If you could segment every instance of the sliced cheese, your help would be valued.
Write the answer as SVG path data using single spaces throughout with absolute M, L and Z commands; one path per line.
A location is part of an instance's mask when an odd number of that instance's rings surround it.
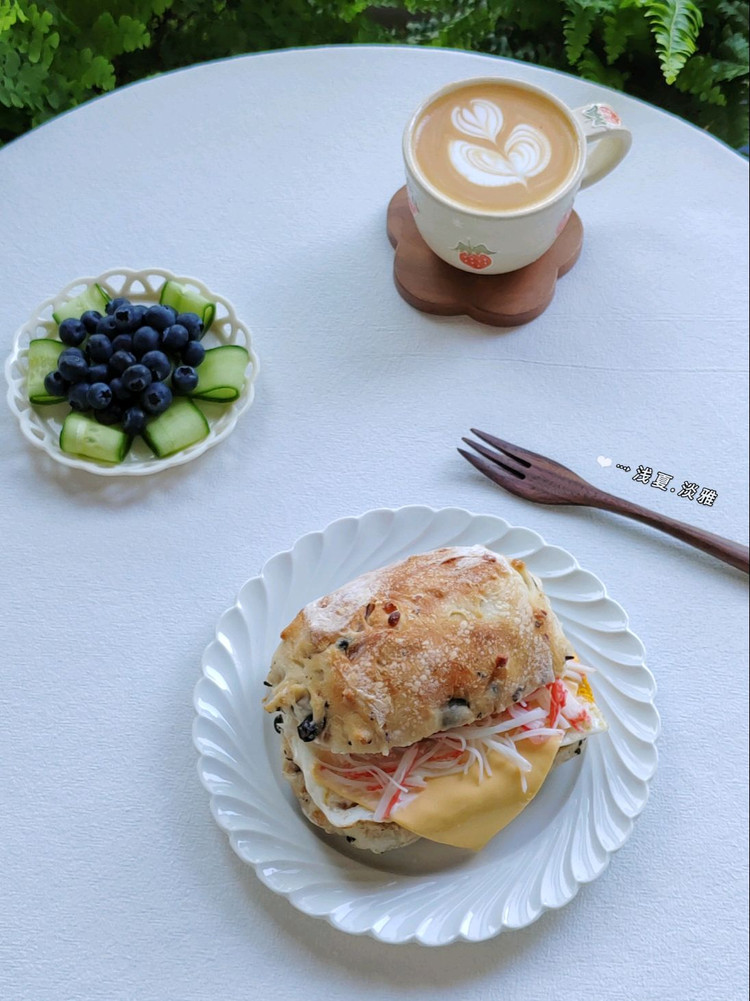
M 516 764 L 497 752 L 488 752 L 493 775 L 479 779 L 479 766 L 475 762 L 468 771 L 428 778 L 424 789 L 410 796 L 390 814 L 388 820 L 422 837 L 441 843 L 478 851 L 522 811 L 535 796 L 545 780 L 560 747 L 608 729 L 596 704 L 585 674 L 579 686 L 573 679 L 563 679 L 570 693 L 586 702 L 590 720 L 579 730 L 571 728 L 559 736 L 546 738 L 541 744 L 527 739 L 517 743 L 516 748 L 532 765 L 531 771 L 526 773 L 526 792 L 522 787 L 521 774 Z M 378 793 L 350 787 L 338 782 L 336 773 L 324 767 L 327 760 L 334 764 L 336 756 L 317 749 L 312 750 L 294 738 L 292 744 L 295 761 L 303 771 L 310 796 L 332 824 L 344 828 L 360 820 L 372 820 L 380 797 Z M 339 800 L 357 804 L 349 808 L 334 807 L 330 802 L 331 793 Z
M 467 772 L 428 779 L 425 789 L 404 805 L 395 810 L 389 819 L 408 830 L 433 841 L 477 851 L 517 816 L 536 795 L 551 768 L 560 745 L 561 736 L 547 738 L 542 744 L 527 740 L 519 741 L 515 747 L 532 765 L 531 771 L 526 773 L 527 790 L 523 792 L 519 770 L 511 761 L 494 751 L 488 754 L 493 774 L 480 780 L 476 762 Z
M 561 742 L 561 736 L 554 736 L 539 744 L 527 739 L 516 743 L 517 750 L 532 764 L 531 771 L 526 773 L 527 790 L 523 791 L 520 771 L 516 765 L 498 752 L 490 751 L 488 755 L 493 775 L 480 778 L 477 762 L 467 771 L 426 779 L 426 787 L 394 810 L 388 820 L 418 835 L 440 843 L 478 850 L 520 813 L 536 795 L 551 768 Z M 374 809 L 379 799 L 377 795 L 351 790 L 337 783 L 337 776 L 318 764 L 313 771 L 317 780 L 342 797 L 353 799 L 363 807 Z

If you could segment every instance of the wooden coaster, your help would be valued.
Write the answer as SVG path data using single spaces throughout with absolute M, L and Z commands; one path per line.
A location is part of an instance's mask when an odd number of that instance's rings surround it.
M 482 323 L 502 327 L 517 326 L 533 320 L 547 308 L 554 295 L 557 279 L 569 271 L 578 260 L 583 242 L 583 227 L 579 216 L 573 211 L 555 243 L 540 259 L 517 271 L 493 276 L 476 275 L 454 268 L 435 255 L 424 242 L 417 229 L 407 202 L 406 188 L 402 187 L 391 199 L 387 215 L 387 231 L 390 242 L 395 248 L 394 281 L 399 293 L 410 305 L 424 312 L 441 315 L 467 315 Z

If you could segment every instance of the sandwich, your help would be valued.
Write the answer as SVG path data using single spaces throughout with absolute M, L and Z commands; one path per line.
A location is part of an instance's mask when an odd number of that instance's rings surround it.
M 379 853 L 422 839 L 478 851 L 530 803 L 554 766 L 581 753 L 585 739 L 607 729 L 586 676 L 539 583 L 520 560 L 510 560 L 481 546 L 441 548 L 366 574 L 303 608 L 283 631 L 268 674 L 264 704 L 280 737 L 283 772 L 308 819 L 329 834 L 345 837 L 353 846 Z

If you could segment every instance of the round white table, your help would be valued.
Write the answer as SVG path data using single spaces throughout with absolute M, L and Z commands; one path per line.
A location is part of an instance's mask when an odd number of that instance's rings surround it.
M 454 451 L 472 425 L 556 458 L 602 488 L 718 533 L 746 542 L 747 162 L 706 134 L 632 98 L 608 95 L 634 132 L 633 152 L 611 177 L 577 199 L 586 232 L 583 254 L 546 313 L 526 327 L 501 332 L 464 318 L 433 318 L 411 309 L 393 289 L 384 207 L 401 182 L 400 135 L 408 114 L 425 95 L 452 79 L 496 72 L 547 86 L 573 106 L 598 98 L 602 87 L 523 64 L 437 49 L 348 47 L 265 54 L 200 66 L 125 88 L 61 117 L 0 151 L 4 347 L 36 304 L 75 278 L 120 266 L 161 266 L 198 277 L 231 299 L 252 330 L 261 360 L 256 402 L 227 440 L 193 463 L 151 478 L 111 481 L 62 468 L 25 442 L 5 407 L 0 438 L 4 631 L 0 739 L 2 806 L 0 996 L 17 1001 L 212 1001 L 222 998 L 370 1001 L 576 997 L 577 1001 L 735 1001 L 746 993 L 747 579 L 742 574 L 645 527 L 587 510 L 537 507 L 507 495 L 476 473 Z M 412 503 L 464 507 L 536 529 L 602 578 L 646 645 L 663 723 L 660 765 L 646 810 L 606 872 L 562 910 L 493 940 L 432 950 L 345 935 L 267 890 L 235 856 L 210 816 L 191 741 L 191 693 L 218 616 L 269 556 L 339 516 Z M 717 492 L 712 505 L 632 480 L 639 464 Z

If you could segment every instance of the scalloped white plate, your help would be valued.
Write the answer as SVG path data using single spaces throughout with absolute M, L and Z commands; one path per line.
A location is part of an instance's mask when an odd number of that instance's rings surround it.
M 535 531 L 510 525 L 500 518 L 453 509 L 409 508 L 377 510 L 333 522 L 325 530 L 301 537 L 290 551 L 277 554 L 241 588 L 236 604 L 221 616 L 214 639 L 203 652 L 203 675 L 195 689 L 194 743 L 200 754 L 198 773 L 210 796 L 211 811 L 239 856 L 254 867 L 259 879 L 305 913 L 326 918 L 333 926 L 352 934 L 369 934 L 386 943 L 416 942 L 436 946 L 461 940 L 480 941 L 533 922 L 547 909 L 560 907 L 572 899 L 580 885 L 598 877 L 627 838 L 648 797 L 648 784 L 656 769 L 659 720 L 653 701 L 656 683 L 644 663 L 644 646 L 628 628 L 627 616 L 595 575 L 580 568 L 572 555 L 546 543 Z M 554 609 L 583 661 L 597 668 L 590 681 L 611 729 L 589 741 L 584 754 L 554 771 L 530 805 L 479 854 L 422 841 L 379 857 L 347 847 L 343 839 L 325 837 L 304 819 L 280 771 L 280 749 L 269 716 L 261 709 L 262 686 L 280 631 L 303 605 L 364 572 L 440 546 L 482 544 L 511 558 L 520 556 L 542 581 Z
M 251 405 L 254 397 L 254 383 L 259 370 L 259 361 L 252 347 L 250 331 L 238 318 L 233 306 L 227 299 L 216 294 L 195 278 L 179 276 L 160 268 L 137 270 L 116 267 L 98 276 L 76 279 L 53 298 L 44 301 L 15 335 L 12 351 L 5 363 L 8 404 L 18 419 L 22 433 L 34 445 L 43 449 L 50 457 L 67 466 L 103 476 L 139 476 L 158 472 L 191 461 L 227 437 L 234 428 L 240 415 Z M 167 279 L 186 285 L 216 304 L 216 316 L 203 341 L 207 348 L 229 343 L 246 347 L 250 357 L 243 391 L 236 402 L 222 405 L 196 401 L 207 417 L 210 429 L 208 436 L 200 442 L 166 458 L 157 458 L 139 435 L 122 463 L 112 465 L 70 455 L 60 450 L 59 439 L 62 423 L 70 408 L 65 404 L 35 407 L 30 404 L 26 388 L 29 340 L 39 337 L 57 337 L 57 327 L 51 314 L 61 303 L 77 295 L 93 283 L 101 284 L 113 297 L 125 296 L 136 302 L 157 303 L 162 287 Z

